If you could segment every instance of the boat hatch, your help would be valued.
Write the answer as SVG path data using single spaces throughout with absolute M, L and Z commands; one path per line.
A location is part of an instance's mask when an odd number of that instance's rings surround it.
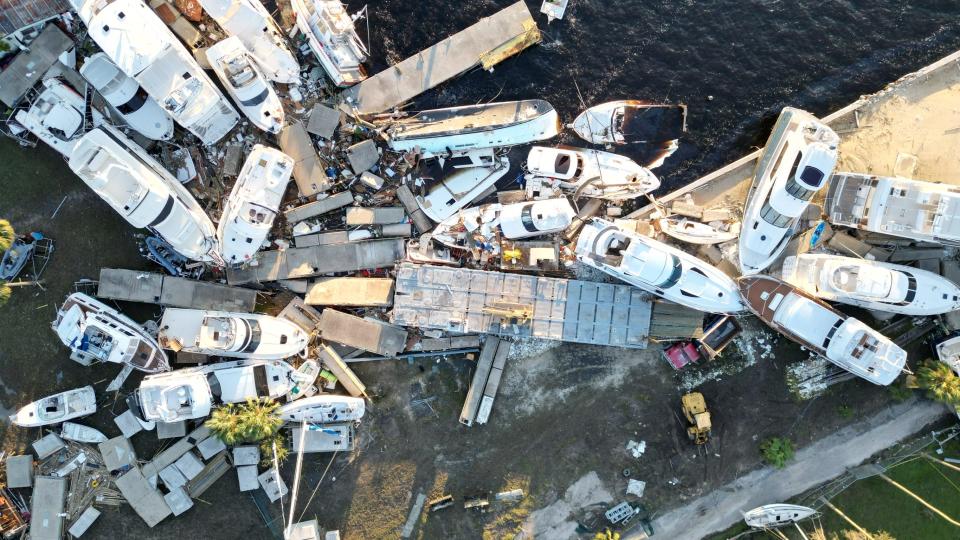
M 771 301 L 768 308 L 775 311 L 778 307 L 784 298 L 784 295 L 778 292 Z M 769 293 L 763 293 L 763 295 L 767 295 Z
M 269 397 L 270 395 L 269 385 L 267 379 L 266 366 L 262 365 L 258 365 L 254 367 L 254 377 L 257 396 L 262 397 Z

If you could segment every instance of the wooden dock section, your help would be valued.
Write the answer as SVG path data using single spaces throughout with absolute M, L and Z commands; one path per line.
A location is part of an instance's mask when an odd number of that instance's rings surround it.
M 349 108 L 360 114 L 374 114 L 390 110 L 423 93 L 477 66 L 487 69 L 507 58 L 541 41 L 541 34 L 525 3 L 519 1 L 490 17 L 484 18 L 470 27 L 371 77 L 341 94 Z
M 122 269 L 102 268 L 100 274 L 97 297 L 123 301 L 153 303 L 172 307 L 242 312 L 253 312 L 256 304 L 256 291 L 252 290 L 149 272 Z
M 228 268 L 227 275 L 228 284 L 235 285 L 312 277 L 341 272 L 356 272 L 361 270 L 391 267 L 404 255 L 404 242 L 400 239 L 382 239 L 367 241 L 266 251 L 258 253 L 255 266 L 251 265 L 243 268 Z
M 891 176 L 895 175 L 927 181 L 960 185 L 960 153 L 955 151 L 960 140 L 960 110 L 955 106 L 960 100 L 960 50 L 940 60 L 903 77 L 874 94 L 862 97 L 855 102 L 821 119 L 841 137 L 837 172 L 855 172 Z M 694 204 L 704 208 L 727 207 L 738 213 L 742 212 L 760 153 L 759 149 L 660 198 L 659 203 L 669 207 L 671 203 L 684 200 L 689 196 Z M 648 218 L 655 208 L 649 205 L 629 214 L 629 218 L 641 220 Z M 812 202 L 822 204 L 826 188 Z

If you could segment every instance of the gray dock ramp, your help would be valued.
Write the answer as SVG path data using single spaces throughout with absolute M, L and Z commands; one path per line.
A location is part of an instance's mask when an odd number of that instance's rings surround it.
M 100 274 L 97 297 L 124 301 L 152 303 L 173 307 L 243 312 L 253 312 L 256 302 L 256 291 L 213 283 L 148 272 L 124 269 L 102 268 Z
M 162 495 L 157 489 L 151 487 L 139 468 L 135 467 L 116 479 L 115 483 L 128 503 L 151 529 L 173 513 Z
M 354 107 L 359 114 L 374 114 L 389 110 L 477 66 L 487 69 L 506 58 L 540 41 L 541 35 L 525 3 L 520 1 L 490 16 L 381 72 L 342 93 L 349 107 Z
M 64 513 L 68 482 L 66 478 L 60 478 L 44 476 L 36 476 L 31 505 L 31 514 L 29 535 L 32 540 L 59 540 L 63 537 L 64 519 Z

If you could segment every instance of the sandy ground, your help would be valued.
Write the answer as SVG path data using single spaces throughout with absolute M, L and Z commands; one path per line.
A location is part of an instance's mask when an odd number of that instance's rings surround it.
M 657 536 L 679 539 L 698 539 L 728 527 L 741 519 L 741 512 L 766 504 L 785 501 L 791 497 L 842 474 L 846 469 L 858 465 L 876 453 L 918 432 L 926 426 L 949 414 L 950 410 L 938 403 L 909 401 L 881 411 L 865 421 L 832 434 L 799 451 L 794 461 L 782 470 L 766 467 L 752 472 L 710 494 L 657 518 L 653 523 Z

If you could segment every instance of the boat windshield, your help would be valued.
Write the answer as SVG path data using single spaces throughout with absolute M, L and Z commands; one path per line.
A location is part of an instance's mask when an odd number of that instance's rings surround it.
M 264 88 L 262 92 L 251 98 L 247 100 L 240 100 L 240 103 L 244 106 L 255 106 L 260 104 L 264 102 L 267 98 L 269 94 L 268 89 Z
M 682 276 L 683 272 L 682 264 L 678 256 L 671 254 L 672 262 L 672 269 L 670 274 L 659 286 L 665 289 L 669 289 L 677 284 Z
M 781 214 L 777 211 L 768 202 L 763 205 L 761 212 L 761 216 L 765 221 L 774 226 L 780 228 L 787 228 L 789 224 L 793 221 L 792 217 Z
M 149 97 L 145 90 L 142 88 L 138 88 L 137 92 L 126 102 L 116 107 L 121 114 L 128 115 L 140 110 L 149 98 Z

